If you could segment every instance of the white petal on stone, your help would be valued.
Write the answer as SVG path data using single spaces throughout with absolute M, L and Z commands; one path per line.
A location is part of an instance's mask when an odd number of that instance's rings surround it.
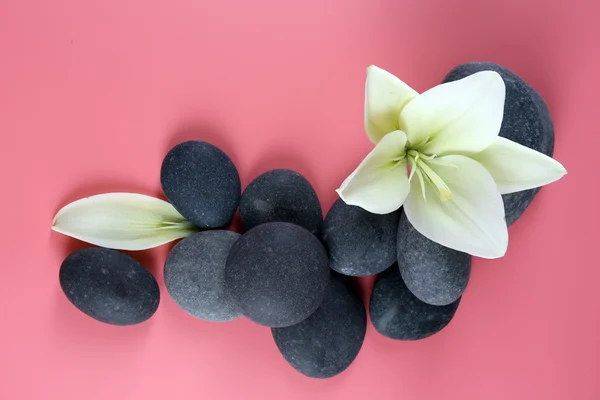
M 429 165 L 443 180 L 450 190 L 452 198 L 442 201 L 436 187 L 426 180 L 426 200 L 421 193 L 419 179 L 412 179 L 410 192 L 404 204 L 404 210 L 407 217 L 416 230 L 431 240 L 450 248 L 484 258 L 500 258 L 506 253 L 508 242 L 508 235 L 502 198 L 492 177 L 482 165 L 468 157 L 452 155 L 440 158 L 445 162 L 456 166 L 457 168 L 435 164 Z

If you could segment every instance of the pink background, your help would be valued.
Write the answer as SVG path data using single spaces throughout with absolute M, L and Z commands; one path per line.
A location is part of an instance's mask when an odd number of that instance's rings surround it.
M 600 87 L 598 4 L 591 0 L 508 0 L 488 2 L 477 0 L 246 0 L 109 0 L 0 0 L 0 181 L 3 186 L 0 238 L 3 258 L 0 273 L 0 399 L 289 399 L 489 399 L 600 399 L 600 271 L 597 260 L 600 184 L 598 179 Z M 161 267 L 169 246 L 136 255 L 156 274 L 163 296 L 157 313 L 149 322 L 129 328 L 107 326 L 86 317 L 67 301 L 58 284 L 58 267 L 68 252 L 85 245 L 50 231 L 52 216 L 62 206 L 83 196 L 110 191 L 134 191 L 159 196 L 159 171 L 162 158 L 173 144 L 191 138 L 211 141 L 227 151 L 238 166 L 244 186 L 259 173 L 275 167 L 293 168 L 310 178 L 327 211 L 336 197 L 334 190 L 371 148 L 361 126 L 365 69 L 371 62 L 392 71 L 421 91 L 438 83 L 454 65 L 473 60 L 491 60 L 509 67 L 529 81 L 546 98 L 556 124 L 556 156 L 570 173 L 562 180 L 545 188 L 527 212 L 511 229 L 508 256 L 496 261 L 476 259 L 469 287 L 453 322 L 440 334 L 419 342 L 398 342 L 383 338 L 369 325 L 363 349 L 353 365 L 342 375 L 327 381 L 309 380 L 289 367 L 278 352 L 267 329 L 243 320 L 222 324 L 206 323 L 185 315 L 165 293 Z M 366 301 L 372 280 L 364 284 Z

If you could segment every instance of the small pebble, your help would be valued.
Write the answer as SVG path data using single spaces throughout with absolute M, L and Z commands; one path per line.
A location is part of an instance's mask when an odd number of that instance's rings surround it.
M 382 335 L 392 339 L 401 340 L 417 340 L 426 338 L 442 330 L 452 319 L 460 302 L 460 298 L 448 305 L 442 306 L 435 306 L 422 302 L 411 293 L 402 280 L 398 267 L 395 265 L 378 276 L 370 299 L 370 318 L 376 330 Z
M 314 378 L 329 378 L 339 374 L 348 368 L 358 354 L 363 342 L 366 331 L 366 312 L 363 302 L 354 289 L 350 278 L 332 272 L 332 274 L 326 296 L 320 307 L 307 319 L 295 325 L 284 328 L 273 328 L 272 332 L 275 342 L 284 358 L 294 369 L 307 376 Z
M 225 269 L 226 261 L 232 246 L 241 237 L 238 233 L 222 230 L 212 230 L 196 233 L 184 239 L 174 246 L 167 258 L 164 269 L 164 275 L 167 291 L 176 303 L 185 311 L 193 316 L 206 321 L 219 322 L 230 321 L 242 316 L 241 310 L 226 289 L 225 280 Z
M 442 306 L 453 303 L 461 296 L 467 285 L 470 276 L 471 266 L 471 255 L 450 249 L 428 239 L 413 228 L 404 213 L 401 214 L 398 230 L 397 259 L 402 278 L 410 291 L 423 302 L 433 305 Z
M 315 235 L 319 235 L 323 218 L 322 210 L 317 196 L 313 188 L 306 178 L 297 172 L 285 169 L 276 169 L 264 173 L 251 182 L 243 192 L 240 203 L 240 218 L 244 229 L 249 230 L 260 224 L 270 222 L 287 222 L 296 224 L 308 230 Z
M 373 214 L 359 207 L 346 204 L 342 199 L 338 199 L 328 213 L 323 226 L 323 241 L 328 252 L 331 268 L 342 274 L 352 276 L 367 276 L 377 274 L 391 266 L 396 260 L 397 231 L 400 214 L 400 210 L 386 215 Z
M 60 285 L 66 296 L 73 305 L 92 318 L 105 323 L 115 325 L 134 325 L 147 320 L 154 314 L 158 307 L 160 298 L 159 287 L 153 275 L 142 266 L 138 261 L 123 253 L 111 249 L 91 247 L 76 251 L 68 256 L 61 265 L 59 276 Z
M 297 225 L 283 222 L 270 222 L 256 227 L 245 233 L 233 246 L 228 258 L 226 268 L 226 282 L 231 294 L 245 316 L 260 324 L 271 327 L 282 327 L 294 325 L 309 317 L 319 306 L 324 298 L 329 280 L 329 273 L 327 253 L 318 239 L 309 231 Z
M 499 135 L 549 156 L 553 156 L 554 146 L 554 126 L 547 106 L 540 94 L 521 78 L 508 69 L 497 64 L 488 62 L 473 62 L 457 66 L 445 77 L 444 82 L 454 81 L 484 70 L 490 70 L 498 72 L 505 82 L 506 90 L 506 96 L 503 121 Z M 507 224 L 511 225 L 520 217 L 533 200 L 540 188 L 532 189 L 503 195 Z
M 234 215 L 239 203 L 241 192 L 240 178 L 235 166 L 231 160 L 223 151 L 211 144 L 199 141 L 188 141 L 177 145 L 168 153 L 163 162 L 161 170 L 161 185 L 166 196 L 173 205 L 184 217 L 197 226 L 203 228 L 213 228 L 222 227 L 228 224 Z

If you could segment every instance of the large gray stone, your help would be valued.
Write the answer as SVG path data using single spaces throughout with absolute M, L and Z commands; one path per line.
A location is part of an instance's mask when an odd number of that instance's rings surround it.
M 210 143 L 198 141 L 188 141 L 179 144 L 169 151 L 162 164 L 161 171 L 161 184 L 166 197 L 181 214 L 192 223 L 202 228 L 215 228 L 227 225 L 232 218 L 238 206 L 241 194 L 241 186 L 239 176 L 235 166 L 229 157 L 222 151 Z
M 397 257 L 398 263 L 402 277 L 407 287 L 417 298 L 426 303 L 439 306 L 447 305 L 454 302 L 461 296 L 467 285 L 470 276 L 471 266 L 471 255 L 450 249 L 430 240 L 418 232 L 410 223 L 403 212 L 398 228 Z
M 426 338 L 438 332 L 448 325 L 458 308 L 460 298 L 448 305 L 442 306 L 435 306 L 422 302 L 410 292 L 403 281 L 397 266 L 393 266 L 378 276 L 370 299 L 370 318 L 376 330 L 381 334 L 389 338 L 399 340 L 417 340 Z
M 338 199 L 328 213 L 323 226 L 323 241 L 328 252 L 331 268 L 341 274 L 353 276 L 364 276 L 373 275 L 381 272 L 396 262 L 396 251 L 397 233 L 400 211 L 384 215 L 373 214 L 359 207 L 346 204 L 342 199 Z
M 238 233 L 222 230 L 213 230 L 196 233 L 182 240 L 171 250 L 165 262 L 164 271 L 165 284 L 169 294 L 180 307 L 192 316 L 208 321 L 219 322 L 230 321 L 242 316 L 241 310 L 233 300 L 225 286 L 225 269 L 226 261 L 232 246 L 241 237 Z
M 69 301 L 88 316 L 105 323 L 115 325 L 131 325 L 140 323 L 150 318 L 158 308 L 160 297 L 159 287 L 153 275 L 134 259 L 123 253 L 111 249 L 92 247 L 76 251 L 68 256 L 61 265 L 59 276 L 59 281 L 62 289 Z
M 537 91 L 521 78 L 508 69 L 497 64 L 488 62 L 472 62 L 454 67 L 445 78 L 444 82 L 454 81 L 484 70 L 490 70 L 498 72 L 504 80 L 506 88 L 506 96 L 503 121 L 499 135 L 549 156 L 553 156 L 554 144 L 554 126 L 547 105 Z M 527 190 L 503 195 L 505 207 L 507 224 L 511 225 L 520 217 L 533 200 L 540 188 Z
M 227 261 L 226 270 L 226 283 L 234 300 L 239 306 L 246 317 L 260 324 L 271 327 L 282 327 L 294 325 L 309 317 L 319 306 L 324 298 L 329 280 L 329 273 L 327 253 L 319 240 L 309 231 L 297 225 L 283 222 L 269 222 L 258 226 L 248 231 L 233 245 Z
M 275 342 L 283 356 L 293 368 L 305 375 L 315 378 L 327 378 L 332 377 L 347 369 L 357 356 L 364 340 L 366 329 L 366 314 L 364 304 L 354 289 L 350 279 L 336 273 L 332 273 L 326 296 L 319 308 L 307 319 L 295 325 L 284 328 L 273 328 L 272 332 Z

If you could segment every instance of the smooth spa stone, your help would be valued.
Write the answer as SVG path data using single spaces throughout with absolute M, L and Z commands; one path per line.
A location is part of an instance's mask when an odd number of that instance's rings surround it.
M 153 275 L 137 261 L 126 254 L 110 249 L 95 247 L 91 247 L 73 252 L 62 263 L 59 274 L 59 281 L 62 289 L 69 301 L 85 314 L 99 321 L 114 325 L 134 325 L 147 320 L 154 314 L 158 307 L 160 299 L 159 287 Z
M 442 306 L 453 303 L 461 296 L 467 285 L 470 276 L 471 266 L 471 256 L 465 253 L 450 249 L 430 240 L 418 232 L 410 223 L 403 212 L 398 226 L 397 257 L 400 272 L 405 283 L 409 290 L 420 300 L 431 305 Z
M 245 316 L 257 323 L 271 327 L 284 327 L 294 325 L 309 317 L 319 306 L 324 299 L 330 276 L 327 254 L 321 242 L 309 231 L 297 225 L 283 222 L 270 222 L 258 226 L 245 233 L 233 246 L 227 261 L 225 280 L 231 294 Z
M 342 274 L 352 276 L 367 276 L 380 273 L 396 262 L 397 231 L 400 214 L 400 210 L 384 215 L 373 214 L 357 206 L 347 205 L 342 199 L 338 199 L 328 213 L 323 226 L 323 241 L 328 252 L 331 268 Z
M 319 308 L 307 319 L 293 326 L 282 328 L 273 328 L 272 332 L 275 343 L 285 359 L 294 369 L 307 376 L 314 378 L 329 378 L 339 374 L 348 368 L 358 355 L 365 337 L 367 321 L 365 308 L 361 298 L 355 291 L 351 279 L 336 273 L 332 273 L 326 296 Z
M 275 169 L 262 174 L 251 182 L 242 194 L 240 202 L 240 218 L 244 229 L 249 230 L 260 224 L 270 222 L 287 222 L 299 225 L 318 236 L 322 227 L 323 214 L 318 198 L 313 188 L 306 178 L 294 171 L 285 169 Z
M 164 277 L 167 290 L 177 305 L 189 314 L 200 319 L 213 322 L 221 322 L 230 321 L 242 316 L 241 310 L 233 300 L 225 285 L 225 271 L 226 261 L 233 244 L 242 236 L 235 232 L 223 230 L 211 230 L 194 234 L 184 239 L 174 246 L 166 260 L 164 268 Z
M 199 141 L 188 141 L 179 144 L 169 151 L 162 164 L 161 173 L 161 184 L 166 197 L 183 216 L 198 227 L 205 228 L 216 228 L 225 226 L 230 222 L 238 206 L 241 194 L 241 184 L 237 170 L 231 159 L 221 150 L 210 143 Z
M 506 90 L 506 97 L 503 121 L 499 135 L 549 156 L 553 156 L 554 146 L 554 126 L 547 106 L 540 94 L 521 78 L 508 69 L 497 64 L 488 62 L 472 62 L 454 67 L 445 78 L 444 82 L 454 81 L 484 70 L 490 70 L 498 72 L 505 82 Z M 541 188 L 536 188 L 503 195 L 507 224 L 511 225 L 520 217 L 533 200 Z
M 440 331 L 448 325 L 457 310 L 461 298 L 445 306 L 435 306 L 423 302 L 413 295 L 402 280 L 398 267 L 394 265 L 379 275 L 375 283 L 370 302 L 370 318 L 376 330 L 382 335 L 392 339 L 401 340 L 417 340 L 426 338 Z

